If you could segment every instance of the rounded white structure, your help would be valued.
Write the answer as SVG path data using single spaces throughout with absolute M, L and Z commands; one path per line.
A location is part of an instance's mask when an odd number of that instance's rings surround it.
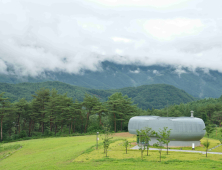
M 168 127 L 168 130 L 171 129 L 171 131 L 169 139 L 170 141 L 169 146 L 192 146 L 192 143 L 194 143 L 196 147 L 200 145 L 200 140 L 205 134 L 205 125 L 202 119 L 193 117 L 169 117 L 149 116 L 135 116 L 137 117 L 132 117 L 129 121 L 128 125 L 128 129 L 129 133 L 133 134 L 137 134 L 136 130 L 144 129 L 142 128 L 148 127 L 157 132 L 165 127 Z M 154 137 L 151 137 L 150 145 L 151 145 L 157 142 L 156 137 L 152 136 Z

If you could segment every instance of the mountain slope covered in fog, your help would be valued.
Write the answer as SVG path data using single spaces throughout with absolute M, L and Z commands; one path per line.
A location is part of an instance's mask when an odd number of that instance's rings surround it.
M 94 72 L 86 70 L 81 72 L 81 74 L 72 74 L 61 72 L 47 72 L 37 77 L 19 77 L 15 74 L 16 75 L 10 74 L 6 75 L 2 74 L 0 76 L 0 82 L 10 83 L 33 82 L 58 81 L 73 85 L 89 88 L 96 89 L 117 89 L 127 87 L 135 87 L 143 85 L 156 84 L 165 84 L 172 85 L 176 87 L 185 91 L 191 95 L 199 98 L 212 97 L 216 98 L 222 96 L 222 75 L 219 71 L 205 70 L 198 69 L 193 71 L 186 68 L 166 66 L 157 66 L 159 65 L 151 66 L 123 65 L 109 62 L 102 62 L 99 71 Z

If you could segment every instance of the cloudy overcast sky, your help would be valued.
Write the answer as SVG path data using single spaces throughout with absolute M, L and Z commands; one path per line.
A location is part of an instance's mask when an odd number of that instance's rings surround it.
M 200 68 L 222 71 L 222 1 L 218 0 L 109 0 L 0 0 L 0 73 L 7 73 L 7 66 L 13 66 L 18 74 L 35 76 L 40 74 L 45 71 L 62 71 L 70 73 L 79 73 L 80 70 L 88 69 L 94 71 L 98 69 L 101 62 L 106 60 L 123 64 L 134 64 L 147 65 L 159 64 L 170 65 L 181 68 L 186 67 L 193 69 Z

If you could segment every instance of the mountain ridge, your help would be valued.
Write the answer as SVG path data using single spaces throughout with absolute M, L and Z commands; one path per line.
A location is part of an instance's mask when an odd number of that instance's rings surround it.
M 85 93 L 89 93 L 89 94 L 97 96 L 102 101 L 106 101 L 112 94 L 116 92 L 120 92 L 124 95 L 126 95 L 134 100 L 134 104 L 138 104 L 138 107 L 145 109 L 153 109 L 151 108 L 158 109 L 163 108 L 167 106 L 168 103 L 170 105 L 190 102 L 195 100 L 195 98 L 188 94 L 183 90 L 177 88 L 171 85 L 159 84 L 148 85 L 144 85 L 137 87 L 129 87 L 118 89 L 105 90 L 91 89 L 71 85 L 66 83 L 49 81 L 48 82 L 36 83 L 24 83 L 16 84 L 0 83 L 0 93 L 6 91 L 5 96 L 10 98 L 11 101 L 15 101 L 21 98 L 25 98 L 28 100 L 32 100 L 32 95 L 34 95 L 36 91 L 42 88 L 46 88 L 51 89 L 55 88 L 61 94 L 67 93 L 68 96 L 73 98 L 74 100 L 77 99 L 80 101 L 83 101 Z
M 194 71 L 187 68 L 154 65 L 152 66 L 126 65 L 118 64 L 106 61 L 107 62 L 102 62 L 99 71 L 95 71 L 95 72 L 87 70 L 83 71 L 82 74 L 72 74 L 61 72 L 52 72 L 46 71 L 43 76 L 31 77 L 17 77 L 16 74 L 12 75 L 6 75 L 0 74 L 0 82 L 10 83 L 14 84 L 24 82 L 34 82 L 59 81 L 65 83 L 88 88 L 97 89 L 117 89 L 127 87 L 135 87 L 143 85 L 158 84 L 165 84 L 172 85 L 180 89 L 182 89 L 191 95 L 197 98 L 203 98 L 208 97 L 217 98 L 221 96 L 222 92 L 222 74 L 217 71 L 198 69 Z

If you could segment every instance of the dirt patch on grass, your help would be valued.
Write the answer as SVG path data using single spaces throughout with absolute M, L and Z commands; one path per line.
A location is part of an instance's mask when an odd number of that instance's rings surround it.
M 130 132 L 123 132 L 121 133 L 114 133 L 113 136 L 118 137 L 134 137 L 136 135 L 132 134 L 128 133 Z

